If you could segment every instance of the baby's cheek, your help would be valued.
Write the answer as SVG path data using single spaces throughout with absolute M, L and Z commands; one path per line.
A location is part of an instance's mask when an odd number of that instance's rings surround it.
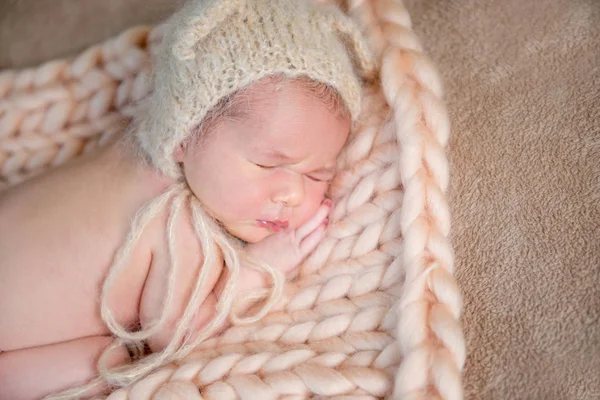
M 262 216 L 256 214 L 261 212 L 264 199 L 267 195 L 261 187 L 251 180 L 234 180 L 225 189 L 220 197 L 223 198 L 222 206 L 225 212 L 231 219 L 238 220 L 244 220 L 250 218 L 258 218 Z

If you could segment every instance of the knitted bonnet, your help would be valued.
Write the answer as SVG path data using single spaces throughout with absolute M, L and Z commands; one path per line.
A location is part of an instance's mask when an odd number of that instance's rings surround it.
M 193 0 L 186 3 L 168 22 L 161 48 L 157 51 L 154 74 L 154 90 L 145 114 L 138 118 L 137 138 L 142 150 L 150 159 L 153 165 L 166 175 L 175 179 L 181 178 L 181 172 L 174 158 L 174 150 L 188 138 L 213 106 L 225 97 L 264 77 L 280 73 L 290 78 L 303 75 L 332 87 L 338 92 L 354 120 L 358 116 L 360 101 L 360 78 L 369 77 L 376 70 L 367 46 L 353 21 L 335 7 L 316 3 L 310 0 Z

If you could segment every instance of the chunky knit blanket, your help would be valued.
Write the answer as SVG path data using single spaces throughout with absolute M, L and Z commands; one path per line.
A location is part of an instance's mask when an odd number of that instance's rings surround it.
M 402 3 L 396 0 L 349 0 L 341 7 L 361 25 L 379 62 L 380 74 L 377 83 L 364 88 L 362 122 L 343 156 L 344 166 L 332 184 L 335 206 L 327 236 L 301 267 L 299 277 L 287 284 L 284 298 L 273 312 L 255 324 L 231 327 L 219 336 L 205 342 L 187 358 L 164 366 L 135 384 L 114 391 L 108 399 L 293 399 L 316 398 L 359 399 L 385 398 L 408 399 L 462 399 L 461 371 L 465 360 L 465 346 L 460 324 L 461 296 L 453 275 L 453 251 L 449 240 L 450 218 L 445 194 L 448 183 L 448 165 L 445 149 L 449 134 L 449 122 L 443 102 L 440 79 L 411 28 L 410 18 Z M 153 50 L 161 37 L 161 27 L 136 27 L 71 59 L 51 61 L 36 68 L 0 73 L 0 184 L 4 189 L 44 170 L 63 163 L 105 143 L 110 136 L 120 134 L 135 111 L 136 104 L 150 92 L 149 77 Z

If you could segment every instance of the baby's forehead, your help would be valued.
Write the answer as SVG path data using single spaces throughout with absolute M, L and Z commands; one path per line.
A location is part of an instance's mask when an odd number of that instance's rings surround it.
M 267 86 L 253 87 L 235 97 L 232 101 L 228 114 L 238 122 L 238 128 L 252 130 L 257 139 L 277 142 L 278 135 L 269 134 L 272 130 L 281 133 L 305 124 L 310 117 L 310 110 L 315 107 L 324 108 L 309 93 L 275 84 Z
M 337 140 L 328 137 L 340 136 L 342 132 L 349 130 L 349 117 L 341 117 L 312 92 L 316 86 L 307 86 L 306 82 L 267 80 L 255 83 L 232 97 L 230 107 L 235 110 L 228 126 L 227 135 L 244 149 L 263 154 L 267 153 L 276 158 L 286 155 L 290 158 L 304 157 L 311 152 L 318 151 L 320 146 L 326 151 L 330 146 L 337 147 Z

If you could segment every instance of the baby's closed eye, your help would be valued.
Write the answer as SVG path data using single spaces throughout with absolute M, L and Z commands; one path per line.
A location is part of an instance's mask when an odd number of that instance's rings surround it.
M 309 174 L 304 174 L 306 177 L 313 181 L 318 182 L 323 182 L 327 183 L 331 181 L 332 177 L 331 174 L 321 174 L 324 176 L 320 176 Z M 280 167 L 279 165 L 268 165 L 257 163 L 252 163 L 256 166 L 262 169 L 272 170 L 273 169 Z
M 330 182 L 332 178 L 330 177 L 319 177 L 310 175 L 306 175 L 307 178 L 313 181 L 318 182 L 323 182 L 328 183 Z
M 255 163 L 253 164 L 261 168 L 266 169 L 272 169 L 278 167 L 276 166 L 263 165 L 261 164 Z

